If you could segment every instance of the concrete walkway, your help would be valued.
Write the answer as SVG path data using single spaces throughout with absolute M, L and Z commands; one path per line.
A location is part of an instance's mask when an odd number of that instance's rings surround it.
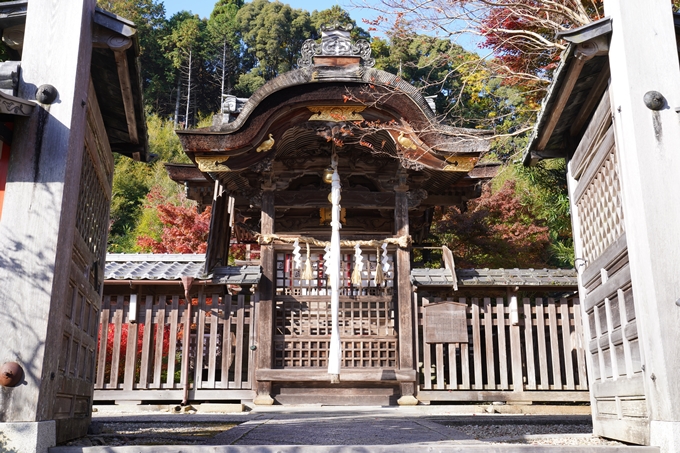
M 604 446 L 549 446 L 498 444 L 476 439 L 457 428 L 465 424 L 505 424 L 520 423 L 585 424 L 590 417 L 581 415 L 560 416 L 514 415 L 459 415 L 447 407 L 435 406 L 367 408 L 310 407 L 294 408 L 280 406 L 255 410 L 240 414 L 112 414 L 96 413 L 93 422 L 110 422 L 114 421 L 144 424 L 225 422 L 239 425 L 211 438 L 202 446 L 140 446 L 58 447 L 50 449 L 50 453 L 148 453 L 152 452 L 213 453 L 329 453 L 362 452 L 380 453 L 393 452 L 421 453 L 428 452 L 456 453 L 461 452 L 516 453 L 548 452 L 555 453 L 659 453 L 657 447 Z M 569 436 L 588 436 L 577 434 Z

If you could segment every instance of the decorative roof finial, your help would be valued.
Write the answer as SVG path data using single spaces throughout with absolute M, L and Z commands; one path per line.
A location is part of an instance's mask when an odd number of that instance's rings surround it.
M 362 39 L 353 44 L 350 38 L 350 31 L 354 28 L 352 24 L 343 25 L 336 23 L 332 25 L 325 25 L 321 26 L 322 38 L 320 44 L 311 39 L 306 40 L 303 44 L 301 51 L 301 57 L 298 61 L 298 67 L 309 67 L 314 65 L 313 57 L 318 56 L 330 56 L 335 57 L 340 56 L 355 57 L 359 57 L 363 66 L 370 67 L 375 66 L 375 61 L 371 56 L 371 49 L 370 45 L 367 41 Z

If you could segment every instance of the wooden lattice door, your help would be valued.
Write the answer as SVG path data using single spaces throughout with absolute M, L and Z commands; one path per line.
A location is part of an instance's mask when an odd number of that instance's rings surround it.
M 113 173 L 113 156 L 109 148 L 95 94 L 92 87 L 88 99 L 88 125 L 85 135 L 85 144 L 82 159 L 73 247 L 71 257 L 68 292 L 65 296 L 61 320 L 62 332 L 57 391 L 53 408 L 53 415 L 57 423 L 57 441 L 65 440 L 85 433 L 90 422 L 95 376 L 95 357 L 97 345 L 99 318 L 101 306 L 107 236 L 111 198 L 111 188 Z
M 314 275 L 312 280 L 300 280 L 301 270 L 293 268 L 292 253 L 276 252 L 276 296 L 274 344 L 274 368 L 321 368 L 329 366 L 327 361 L 331 331 L 331 314 L 329 284 L 323 269 L 323 252 L 315 251 L 310 256 Z M 364 254 L 364 262 L 368 264 L 362 273 L 363 280 L 361 287 L 353 286 L 350 282 L 353 255 L 344 251 L 341 263 L 339 324 L 342 349 L 341 368 L 377 368 L 398 369 L 398 340 L 395 325 L 395 312 L 392 256 L 389 256 L 390 269 L 386 274 L 386 283 L 377 287 L 374 280 L 378 257 L 374 254 Z
M 584 328 L 595 434 L 634 443 L 647 444 L 649 437 L 649 420 L 643 380 L 643 363 L 636 319 L 621 198 L 619 171 L 609 97 L 605 94 L 582 140 L 569 164 L 571 201 L 576 249 L 576 264 L 580 272 L 580 287 L 584 317 Z

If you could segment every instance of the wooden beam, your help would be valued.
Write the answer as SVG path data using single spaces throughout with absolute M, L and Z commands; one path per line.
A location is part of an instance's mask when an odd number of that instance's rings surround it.
M 412 369 L 386 369 L 380 368 L 352 369 L 342 368 L 340 376 L 341 382 L 363 382 L 406 381 L 413 382 L 416 378 L 416 372 Z M 318 369 L 258 369 L 255 374 L 256 380 L 261 381 L 294 382 L 330 382 L 330 376 L 327 370 L 322 368 Z
M 483 401 L 528 402 L 532 401 L 539 402 L 589 402 L 589 391 L 525 391 L 521 392 L 503 391 L 476 391 L 472 390 L 466 391 L 459 390 L 447 391 L 442 391 L 433 390 L 429 391 L 420 391 L 416 394 L 419 401 L 445 401 L 466 402 Z
M 374 209 L 378 208 L 387 209 L 392 209 L 394 205 L 394 193 L 384 192 L 352 191 L 343 190 L 341 204 L 343 208 Z M 277 207 L 300 208 L 311 208 L 330 207 L 330 203 L 328 199 L 329 193 L 318 191 L 280 191 L 275 193 L 275 203 Z
M 27 117 L 31 115 L 34 109 L 35 104 L 24 99 L 20 98 L 1 92 L 0 93 L 0 114 L 14 115 Z
M 261 245 L 261 255 L 262 277 L 258 287 L 260 298 L 257 308 L 257 316 L 258 332 L 256 370 L 263 369 L 271 369 L 273 364 L 273 330 L 275 275 L 275 256 L 273 244 Z M 261 234 L 266 235 L 274 233 L 275 215 L 274 193 L 270 190 L 265 190 L 262 195 L 261 208 Z M 274 402 L 271 396 L 271 382 L 256 380 L 256 387 L 257 394 L 254 403 L 258 405 L 270 405 Z
M 231 238 L 231 229 L 228 223 L 229 218 L 228 205 L 229 196 L 223 189 L 219 181 L 215 181 L 212 209 L 208 241 L 208 247 L 206 253 L 205 266 L 204 273 L 209 274 L 215 266 L 226 266 L 228 262 L 229 243 Z
M 138 401 L 171 400 L 180 401 L 183 396 L 183 390 L 147 390 L 137 389 L 129 391 L 123 390 L 103 389 L 101 390 L 95 390 L 93 399 L 96 401 Z M 212 400 L 251 400 L 254 396 L 254 391 L 250 390 L 232 389 L 199 389 L 197 390 L 192 388 L 189 392 L 189 401 Z
M 120 51 L 116 50 L 114 53 L 119 80 L 129 136 L 129 141 L 133 144 L 139 144 L 139 140 L 137 128 L 137 123 L 131 83 L 126 51 Z
M 538 142 L 535 148 L 538 151 L 543 151 L 547 145 L 567 103 L 575 85 L 586 62 L 592 58 L 606 51 L 606 43 L 597 41 L 587 42 L 578 45 L 574 53 L 574 57 L 556 97 L 556 100 L 541 131 Z
M 557 95 L 557 99 L 549 115 L 545 126 L 542 128 L 540 138 L 535 149 L 539 151 L 543 151 L 549 141 L 566 105 L 586 60 L 582 58 L 575 58 L 569 67 L 568 72 Z
M 380 192 L 343 191 L 341 204 L 343 208 L 362 209 L 393 209 L 395 205 L 395 193 Z M 275 195 L 275 204 L 277 208 L 292 208 L 296 209 L 329 207 L 328 193 L 317 191 L 277 191 Z M 474 191 L 470 190 L 468 195 L 431 195 L 421 201 L 419 206 L 452 206 L 457 205 L 475 197 Z M 236 197 L 236 206 L 248 205 L 250 201 L 243 197 Z
M 470 190 L 469 196 L 457 195 L 430 195 L 426 198 L 421 201 L 420 206 L 453 206 L 458 205 L 469 200 L 470 199 L 475 197 L 473 190 Z
M 399 365 L 401 369 L 414 369 L 413 315 L 411 299 L 413 293 L 410 278 L 410 248 L 400 248 L 396 249 L 396 273 L 399 355 Z M 407 192 L 408 186 L 398 186 L 395 190 L 395 232 L 397 236 L 409 236 L 408 199 Z M 415 390 L 415 381 L 401 384 L 401 397 L 398 401 L 400 405 L 416 405 L 417 401 L 414 396 Z
M 577 136 L 583 129 L 588 119 L 598 104 L 609 83 L 610 71 L 609 64 L 606 63 L 590 90 L 570 130 L 570 136 Z

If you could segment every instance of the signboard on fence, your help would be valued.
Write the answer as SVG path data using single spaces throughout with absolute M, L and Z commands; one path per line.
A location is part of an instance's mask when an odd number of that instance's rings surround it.
M 424 331 L 425 343 L 468 343 L 467 314 L 467 305 L 462 303 L 452 302 L 444 302 L 424 306 Z

